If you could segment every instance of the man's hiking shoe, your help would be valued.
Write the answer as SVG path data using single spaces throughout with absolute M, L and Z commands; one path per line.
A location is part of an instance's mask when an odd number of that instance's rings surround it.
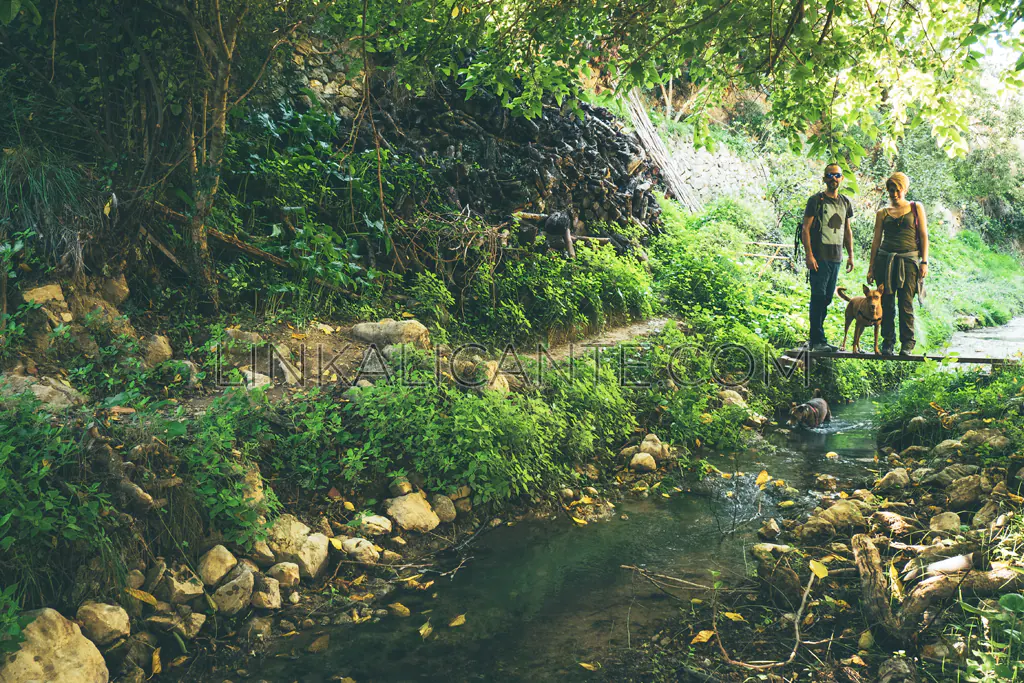
M 902 348 L 899 355 L 904 357 L 908 357 L 914 355 L 914 350 L 913 346 L 908 348 Z
M 813 345 L 812 345 L 810 350 L 813 352 L 828 353 L 832 353 L 838 351 L 838 348 L 827 343 L 818 343 Z
M 895 351 L 894 346 L 883 346 L 881 350 L 881 355 L 887 356 L 891 356 L 895 355 Z

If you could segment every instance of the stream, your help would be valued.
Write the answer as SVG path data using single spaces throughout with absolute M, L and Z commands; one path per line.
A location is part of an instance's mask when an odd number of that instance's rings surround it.
M 578 527 L 561 515 L 543 521 L 526 521 L 486 531 L 457 558 L 450 558 L 443 569 L 462 568 L 446 577 L 435 576 L 431 591 L 400 591 L 383 602 L 400 601 L 412 610 L 411 618 L 388 617 L 376 623 L 326 629 L 332 636 L 329 649 L 316 655 L 303 652 L 305 641 L 295 643 L 294 654 L 281 653 L 264 659 L 256 674 L 261 681 L 317 683 L 350 677 L 361 683 L 404 681 L 546 681 L 585 680 L 588 674 L 579 663 L 599 664 L 610 651 L 637 646 L 680 608 L 680 604 L 622 565 L 633 565 L 704 585 L 713 583 L 717 571 L 725 582 L 751 574 L 747 548 L 759 540 L 756 533 L 763 519 L 775 514 L 780 497 L 766 497 L 753 481 L 762 469 L 803 492 L 796 503 L 813 507 L 817 474 L 835 475 L 841 487 L 861 485 L 872 477 L 875 451 L 875 405 L 870 399 L 834 409 L 833 422 L 819 429 L 775 432 L 761 450 L 707 456 L 720 471 L 745 473 L 727 480 L 714 477 L 686 492 L 658 488 L 646 499 L 628 497 L 619 503 L 612 521 Z M 1024 348 L 1024 317 L 1000 328 L 956 333 L 948 350 L 1008 357 Z M 418 630 L 429 619 L 434 631 L 426 640 Z M 465 624 L 454 629 L 447 624 L 458 615 L 465 615 Z M 834 450 L 839 458 L 826 458 Z
M 774 512 L 774 502 L 758 489 L 754 480 L 762 469 L 804 492 L 802 503 L 811 503 L 816 474 L 835 475 L 841 483 L 865 479 L 875 454 L 874 405 L 866 400 L 838 409 L 831 423 L 823 428 L 774 434 L 764 454 L 749 452 L 708 456 L 720 470 L 745 473 L 728 480 L 715 477 L 685 494 L 666 486 L 669 498 L 662 497 L 658 488 L 647 499 L 625 498 L 611 521 L 576 527 L 562 515 L 550 520 L 526 521 L 488 531 L 466 549 L 465 566 L 449 578 L 437 578 L 432 591 L 400 591 L 384 601 L 399 600 L 413 611 L 409 619 L 389 617 L 375 624 L 329 628 L 331 646 L 325 653 L 266 658 L 258 674 L 263 679 L 317 683 L 348 675 L 360 683 L 391 681 L 541 681 L 572 680 L 588 674 L 578 663 L 599 663 L 608 650 L 635 645 L 678 609 L 680 604 L 622 565 L 635 565 L 705 585 L 714 582 L 709 570 L 720 572 L 724 581 L 751 573 L 746 548 L 759 540 L 755 534 L 763 518 Z M 429 618 L 435 634 L 424 640 L 417 631 Z M 448 622 L 465 613 L 465 625 L 450 629 Z M 838 459 L 825 458 L 827 451 L 837 451 Z

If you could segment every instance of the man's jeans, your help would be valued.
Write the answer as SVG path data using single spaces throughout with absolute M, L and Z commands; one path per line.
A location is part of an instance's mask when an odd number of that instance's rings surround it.
M 828 308 L 833 299 L 841 263 L 832 261 L 818 260 L 818 271 L 809 271 L 810 287 L 811 291 L 809 313 L 809 323 L 810 331 L 809 340 L 811 345 L 827 343 L 824 328 L 824 322 L 827 315 Z

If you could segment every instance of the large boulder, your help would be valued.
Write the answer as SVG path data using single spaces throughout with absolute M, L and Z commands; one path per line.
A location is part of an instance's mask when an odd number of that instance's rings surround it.
M 76 619 L 81 627 L 83 634 L 90 640 L 100 646 L 108 645 L 118 639 L 130 635 L 130 622 L 128 613 L 121 606 L 92 602 L 86 602 L 77 610 Z
M 252 571 L 243 571 L 234 579 L 226 583 L 213 593 L 213 599 L 219 612 L 230 616 L 236 614 L 249 605 L 253 593 L 255 580 Z
M 310 528 L 291 515 L 287 514 L 276 519 L 270 530 L 268 544 L 279 562 L 294 562 L 299 567 L 300 575 L 307 578 L 315 578 L 322 570 L 326 564 L 328 555 L 328 538 L 322 533 L 310 534 Z
M 419 322 L 414 320 L 395 321 L 391 319 L 385 319 L 376 323 L 367 322 L 355 325 L 351 330 L 351 335 L 361 341 L 375 345 L 381 349 L 392 344 L 411 344 L 417 348 L 426 349 L 430 348 L 429 330 Z
M 440 520 L 427 501 L 419 493 L 411 493 L 399 497 L 387 499 L 385 503 L 385 512 L 403 529 L 409 531 L 430 532 L 440 524 Z
M 104 659 L 95 644 L 82 635 L 80 627 L 49 607 L 24 615 L 32 619 L 23 632 L 24 639 L 19 648 L 0 664 L 0 683 L 109 683 L 109 674 Z
M 199 563 L 199 574 L 206 586 L 215 586 L 237 565 L 238 561 L 228 549 L 222 545 L 217 545 L 202 556 Z

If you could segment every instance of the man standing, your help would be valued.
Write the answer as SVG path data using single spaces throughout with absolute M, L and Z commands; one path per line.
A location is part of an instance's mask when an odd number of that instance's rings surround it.
M 829 305 L 834 297 L 844 244 L 847 253 L 846 272 L 853 272 L 852 202 L 838 191 L 843 178 L 842 170 L 834 163 L 825 168 L 823 180 L 826 186 L 826 190 L 811 196 L 806 205 L 802 229 L 802 241 L 805 251 L 811 292 L 809 311 L 809 346 L 812 351 L 836 352 L 836 347 L 829 344 L 824 333 L 824 324 Z

